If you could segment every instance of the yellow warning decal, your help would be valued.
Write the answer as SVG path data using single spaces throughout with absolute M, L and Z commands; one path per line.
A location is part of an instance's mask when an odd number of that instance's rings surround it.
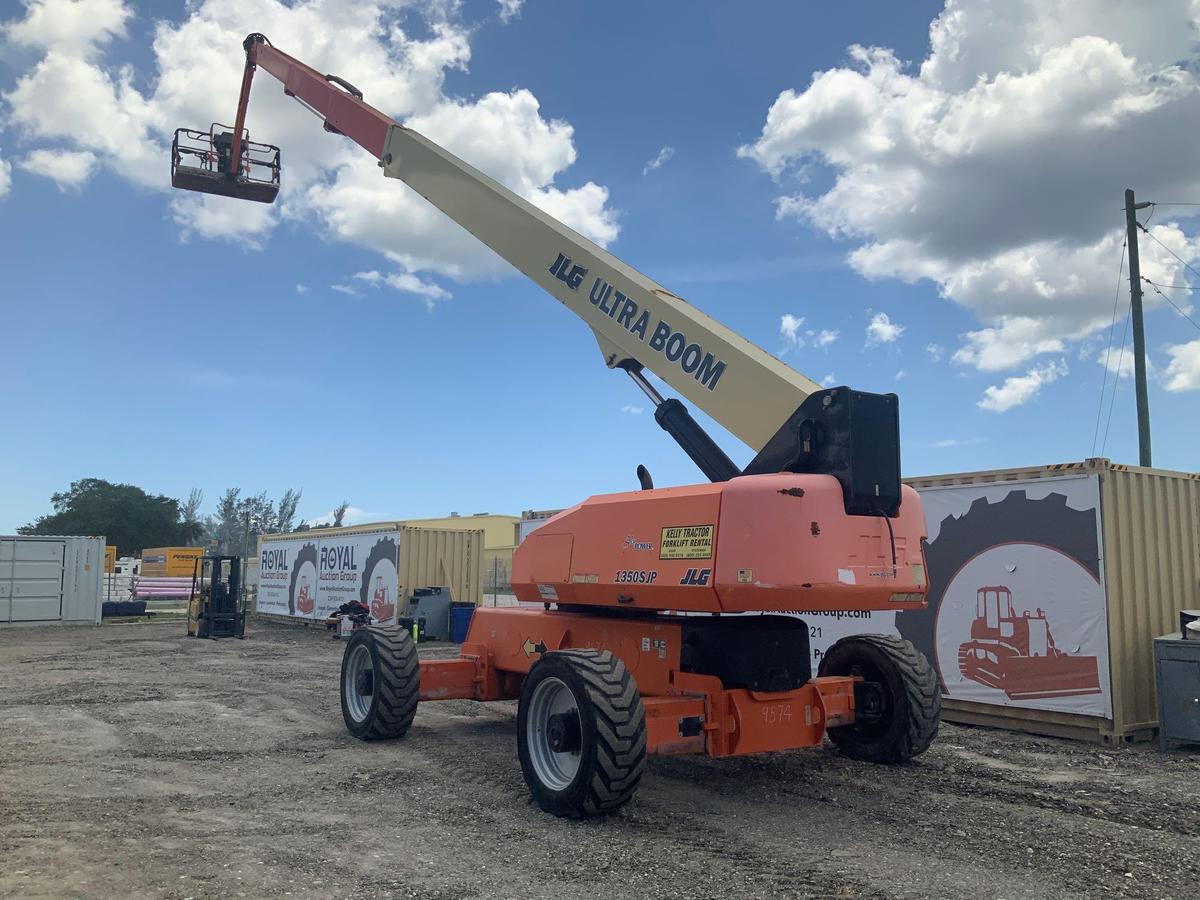
M 662 528 L 659 559 L 707 559 L 712 557 L 715 525 L 671 526 Z

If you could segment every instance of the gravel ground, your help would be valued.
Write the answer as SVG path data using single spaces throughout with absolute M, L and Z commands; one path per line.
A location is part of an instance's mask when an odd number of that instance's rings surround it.
M 515 704 L 424 704 L 407 739 L 390 743 L 361 744 L 344 732 L 336 693 L 341 646 L 320 632 L 262 624 L 244 641 L 189 641 L 174 624 L 6 630 L 0 636 L 0 896 L 29 897 L 703 897 L 1196 897 L 1200 891 L 1200 755 L 1137 746 L 1118 750 L 946 724 L 932 750 L 911 765 L 889 768 L 851 763 L 828 748 L 722 761 L 690 757 L 652 758 L 638 796 L 608 821 L 568 822 L 549 817 L 530 804 L 516 758 Z M 444 646 L 421 647 L 424 656 L 454 652 Z

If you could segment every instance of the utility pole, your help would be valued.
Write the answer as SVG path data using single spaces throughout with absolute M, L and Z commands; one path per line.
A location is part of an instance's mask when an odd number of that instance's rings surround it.
M 1134 348 L 1135 383 L 1139 445 L 1139 464 L 1146 467 L 1152 466 L 1151 440 L 1147 388 L 1141 280 L 1138 246 L 1138 225 L 1135 211 L 1149 207 L 1151 203 L 1135 203 L 1134 191 L 1128 188 L 1125 192 L 1125 206 L 1127 230 L 1127 238 Z

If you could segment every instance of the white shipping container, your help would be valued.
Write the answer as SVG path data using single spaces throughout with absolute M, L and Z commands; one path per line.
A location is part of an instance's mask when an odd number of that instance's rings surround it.
M 104 537 L 54 536 L 0 536 L 0 625 L 47 623 L 76 624 L 98 624 L 101 620 L 102 585 L 105 545 Z
M 518 529 L 518 544 L 523 543 L 528 536 L 547 522 L 554 516 L 563 511 L 563 509 L 524 511 Z

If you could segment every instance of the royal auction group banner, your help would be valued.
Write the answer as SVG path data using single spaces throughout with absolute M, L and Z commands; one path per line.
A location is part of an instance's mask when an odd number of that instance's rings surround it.
M 815 664 L 838 638 L 855 633 L 892 633 L 911 640 L 937 668 L 947 698 L 1111 718 L 1106 600 L 1102 572 L 1098 476 L 1088 475 L 1026 481 L 928 488 L 921 491 L 929 535 L 926 553 L 930 583 L 926 609 L 917 612 L 805 613 Z
M 398 532 L 392 531 L 309 538 L 299 537 L 261 541 L 257 606 L 258 612 L 322 621 L 349 601 L 358 601 L 368 606 L 374 622 L 394 623 L 396 614 Z

